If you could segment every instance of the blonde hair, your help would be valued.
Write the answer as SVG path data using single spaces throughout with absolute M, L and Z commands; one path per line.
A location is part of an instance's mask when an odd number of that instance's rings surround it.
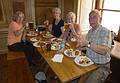
M 74 12 L 68 12 L 67 17 L 70 17 L 68 16 L 76 18 L 76 16 Z
M 52 12 L 59 12 L 60 15 L 61 13 L 61 9 L 56 7 L 57 8 L 54 8 L 53 7 Z
M 15 21 L 19 18 L 23 18 L 22 17 L 24 18 L 24 13 L 20 11 L 18 11 L 13 15 L 12 20 Z

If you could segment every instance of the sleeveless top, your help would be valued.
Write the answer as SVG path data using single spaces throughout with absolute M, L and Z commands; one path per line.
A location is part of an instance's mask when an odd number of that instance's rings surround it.
M 8 35 L 7 44 L 10 45 L 20 42 L 21 42 L 22 34 L 18 35 L 20 36 L 15 36 L 14 32 L 21 29 L 22 25 L 17 24 L 16 22 L 12 21 L 9 25 L 8 31 Z
M 53 23 L 52 30 L 54 36 L 59 38 L 60 37 L 62 33 L 61 28 L 62 27 L 64 26 L 64 21 L 61 19 L 57 25 L 55 25 L 55 20 L 54 18 L 52 25 Z

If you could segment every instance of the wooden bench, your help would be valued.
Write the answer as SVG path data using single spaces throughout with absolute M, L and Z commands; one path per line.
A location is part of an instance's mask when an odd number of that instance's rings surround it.
M 25 56 L 23 52 L 19 52 L 9 51 L 7 53 L 7 60 L 14 60 L 22 58 L 25 58 Z
M 7 74 L 8 81 L 7 79 L 8 82 L 6 83 L 35 83 L 32 73 L 28 65 L 28 63 L 25 57 L 24 53 L 20 52 L 16 52 L 8 51 L 7 56 L 7 72 L 6 70 Z

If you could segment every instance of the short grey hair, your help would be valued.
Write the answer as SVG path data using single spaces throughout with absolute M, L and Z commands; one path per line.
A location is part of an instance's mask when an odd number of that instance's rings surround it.
M 15 21 L 19 18 L 24 18 L 24 13 L 21 11 L 17 11 L 17 13 L 16 11 L 14 15 L 13 13 L 12 20 Z M 21 15 L 21 16 L 20 17 L 20 15 Z
M 56 7 L 57 8 L 53 8 L 52 11 L 53 12 L 59 12 L 61 15 L 61 9 Z
M 100 10 L 99 12 L 96 8 L 95 10 L 92 10 L 89 14 L 89 16 L 93 13 L 97 14 L 101 19 L 101 15 Z

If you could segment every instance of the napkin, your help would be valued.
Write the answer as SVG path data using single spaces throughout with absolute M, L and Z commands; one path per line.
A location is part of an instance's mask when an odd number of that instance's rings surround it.
M 56 62 L 61 63 L 63 59 L 63 54 L 55 54 L 53 58 L 52 59 L 53 62 Z

